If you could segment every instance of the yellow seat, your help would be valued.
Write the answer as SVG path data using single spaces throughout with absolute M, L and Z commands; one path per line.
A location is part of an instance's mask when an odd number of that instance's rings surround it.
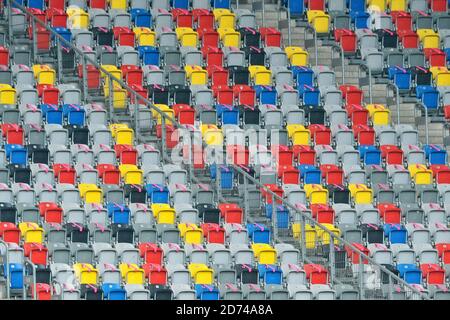
M 440 38 L 438 33 L 431 29 L 420 29 L 416 31 L 418 32 L 417 33 L 424 49 L 427 48 L 440 48 Z
M 49 66 L 47 65 L 40 65 L 36 64 L 32 66 L 33 73 L 36 80 L 38 84 L 49 84 L 54 85 L 56 81 L 56 71 Z
M 349 189 L 355 203 L 356 204 L 372 204 L 373 200 L 373 191 L 364 184 L 349 184 Z
M 179 223 L 178 226 L 179 231 L 180 229 L 180 234 L 186 244 L 199 244 L 203 243 L 203 230 L 196 225 L 191 223 Z
M 386 7 L 387 5 L 386 0 L 368 0 L 367 3 L 370 10 L 371 8 L 371 11 L 385 12 L 386 11 Z
M 101 65 L 101 67 L 107 71 L 107 72 L 112 74 L 118 79 L 122 79 L 122 73 L 120 69 L 117 66 L 113 65 Z M 102 70 L 100 70 L 101 74 L 101 77 L 106 78 L 108 78 L 106 73 Z
M 446 73 L 449 72 L 448 68 L 443 66 L 439 66 L 437 67 L 430 67 L 429 70 L 432 74 L 433 81 L 434 80 L 436 80 L 437 76 L 442 73 Z
M 116 9 L 125 10 L 125 12 L 128 8 L 128 4 L 127 0 L 109 0 L 111 10 L 112 9 Z
M 206 285 L 213 284 L 214 280 L 214 271 L 206 265 L 204 264 L 196 263 L 192 263 L 188 265 L 188 269 L 193 279 L 195 284 L 202 284 Z
M 235 30 L 232 28 L 218 28 L 217 31 L 224 47 L 232 47 L 239 48 L 240 46 L 240 33 Z
M 207 85 L 208 81 L 208 76 L 207 71 L 202 68 L 202 67 L 195 65 L 186 65 L 185 68 L 186 76 L 189 80 L 191 85 Z
M 126 109 L 128 102 L 127 90 L 122 88 L 114 88 L 113 91 L 113 100 L 112 104 L 114 109 Z M 108 94 L 105 93 L 105 97 L 109 97 L 109 91 L 108 89 Z
M 312 226 L 308 224 L 306 224 L 305 231 L 305 245 L 306 249 L 315 249 L 317 245 L 317 233 L 316 229 Z M 298 239 L 302 242 L 302 227 L 300 223 L 293 223 L 292 228 L 294 238 Z
M 176 214 L 175 210 L 167 204 L 157 203 L 151 205 L 151 209 L 154 217 L 156 220 L 158 224 L 175 224 Z
M 291 124 L 286 126 L 288 133 L 288 134 L 291 139 L 293 145 L 310 145 L 310 130 L 306 128 L 302 125 L 296 124 Z
M 248 67 L 250 74 L 251 78 L 252 78 L 255 85 L 272 85 L 272 73 L 270 69 L 269 71 L 266 67 L 258 65 L 252 65 Z
M 318 238 L 322 245 L 325 245 L 330 244 L 330 235 L 322 229 L 317 227 L 316 229 Z M 323 223 L 322 225 L 331 232 L 335 234 L 337 236 L 335 237 L 334 238 L 334 244 L 337 245 L 339 244 L 338 236 L 339 238 L 341 233 L 339 228 L 338 228 L 332 224 Z
M 446 71 L 442 72 L 439 72 L 436 76 L 435 81 L 435 85 L 438 86 L 443 86 L 445 87 L 450 86 L 450 71 Z
M 85 203 L 94 203 L 98 204 L 103 202 L 103 193 L 101 189 L 96 185 L 94 184 L 90 184 L 80 183 L 78 186 L 82 199 L 84 199 Z
M 253 243 L 252 245 L 252 249 L 254 253 L 256 259 L 259 264 L 276 264 L 277 262 L 277 253 L 275 249 L 271 246 L 269 244 L 263 243 Z
M 156 40 L 156 33 L 149 28 L 143 27 L 136 27 L 132 29 L 134 30 L 133 31 L 138 44 L 138 46 L 155 46 Z
M 307 16 L 309 24 L 315 29 L 316 33 L 329 33 L 330 20 L 330 16 L 323 11 L 319 10 L 310 10 L 308 11 L 307 12 Z
M 136 166 L 137 165 L 129 164 L 122 164 L 120 165 L 119 166 L 119 170 L 122 178 L 125 184 L 133 184 L 140 185 L 142 184 L 143 176 L 143 171 Z
M 44 239 L 44 229 L 40 227 L 37 223 L 27 222 L 21 222 L 23 223 L 19 223 L 19 229 L 25 243 L 43 243 Z
M 90 21 L 89 14 L 82 9 L 76 6 L 69 6 L 66 11 L 67 15 L 68 15 L 67 24 L 69 29 L 88 29 L 89 27 Z
M 408 166 L 408 169 L 410 173 L 410 175 L 413 180 L 415 184 L 433 184 L 433 174 L 432 170 L 427 168 L 425 165 L 421 164 L 412 164 Z
M 86 263 L 77 263 L 73 265 L 74 272 L 80 284 L 97 285 L 98 279 L 98 270 L 95 268 L 90 264 Z
M 128 125 L 124 123 L 113 123 L 109 125 L 109 129 L 111 132 L 112 137 L 115 138 L 117 135 L 117 131 L 123 129 L 129 129 Z
M 16 103 L 16 89 L 11 86 L 12 85 L 6 84 L 0 84 L 0 104 L 4 104 L 15 105 Z
M 223 143 L 224 139 L 222 130 L 220 129 L 216 126 L 207 124 L 208 125 L 202 125 L 201 128 L 203 139 L 207 145 L 215 145 L 219 146 L 223 145 Z
M 137 265 L 132 263 L 120 263 L 119 267 L 123 281 L 127 284 L 139 284 L 143 285 L 145 282 L 145 271 Z
M 371 118 L 374 125 L 378 126 L 385 125 L 389 125 L 390 123 L 390 110 L 385 107 L 384 105 L 378 104 L 369 104 L 365 107 L 369 112 Z
M 407 0 L 388 0 L 387 2 L 390 8 L 390 11 L 407 11 Z
M 186 47 L 197 47 L 198 41 L 198 33 L 191 28 L 187 27 L 180 27 L 175 30 L 176 34 L 181 46 Z
M 218 28 L 234 28 L 235 26 L 235 14 L 230 11 L 230 10 L 220 8 L 222 9 L 214 9 L 213 12 Z
M 134 130 L 128 127 L 128 125 L 124 124 L 111 124 L 109 128 L 110 128 L 111 133 L 116 143 L 116 144 L 120 144 L 133 145 L 134 135 Z
M 285 52 L 292 66 L 308 66 L 309 54 L 307 51 L 300 47 L 292 46 L 290 46 L 285 48 Z
M 306 195 L 309 200 L 311 204 L 327 204 L 328 200 L 328 190 L 323 188 L 322 185 L 316 184 L 304 184 L 304 189 L 306 193 Z

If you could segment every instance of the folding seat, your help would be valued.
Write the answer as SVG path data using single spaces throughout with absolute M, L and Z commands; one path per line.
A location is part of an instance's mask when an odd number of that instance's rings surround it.
M 319 36 L 324 35 L 329 33 L 330 17 L 330 16 L 323 11 L 321 10 L 308 10 L 307 13 L 308 22 L 314 29 Z
M 425 166 L 426 165 L 416 164 L 412 164 L 408 166 L 408 169 L 410 173 L 412 181 L 416 184 L 432 184 L 433 180 L 433 176 L 432 171 Z

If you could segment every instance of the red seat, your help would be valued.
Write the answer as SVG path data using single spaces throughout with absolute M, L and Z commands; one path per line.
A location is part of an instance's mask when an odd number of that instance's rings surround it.
M 444 118 L 448 121 L 450 121 L 450 105 L 446 105 L 445 107 L 444 105 Z
M 41 100 L 43 104 L 54 104 L 58 105 L 59 103 L 59 89 L 53 86 L 54 85 L 44 84 L 37 84 L 36 87 L 37 88 L 39 97 L 41 97 Z
M 251 106 L 255 105 L 256 95 L 255 91 L 252 87 L 245 85 L 234 85 L 233 88 L 234 99 L 237 100 L 237 104 L 242 105 L 251 105 Z
M 407 49 L 415 49 L 419 48 L 419 38 L 416 32 L 415 32 L 411 30 L 403 30 L 398 32 L 399 39 L 402 44 L 403 47 Z
M 195 119 L 195 111 L 193 108 L 186 104 L 176 104 L 172 106 L 172 108 L 179 123 L 184 124 L 194 125 Z
M 224 219 L 225 223 L 234 223 L 241 224 L 242 222 L 243 212 L 241 208 L 236 204 L 232 203 L 222 203 L 218 205 L 218 209 L 220 210 L 221 217 Z
M 202 49 L 203 58 L 204 58 L 206 63 L 209 76 L 212 77 L 209 73 L 209 69 L 211 66 L 215 66 L 222 67 L 223 65 L 223 57 L 224 55 L 222 49 L 216 47 L 210 46 L 203 46 Z M 217 84 L 221 84 L 223 83 L 219 83 Z M 226 83 L 223 84 L 227 84 L 227 81 Z M 227 74 L 228 76 L 228 71 Z
M 442 259 L 443 264 L 450 264 L 450 243 L 438 243 L 434 245 L 436 246 L 435 247 L 438 251 L 439 255 Z M 443 258 L 447 258 L 448 259 L 446 260 Z M 447 254 L 447 257 L 446 256 Z
M 1 222 L 0 225 L 0 238 L 5 242 L 10 243 L 14 243 L 19 244 L 21 235 L 20 231 L 16 226 L 14 223 L 8 222 Z
M 127 83 L 129 85 L 137 85 L 142 86 L 143 82 L 143 73 L 142 69 L 138 66 L 134 65 L 122 65 L 121 68 L 123 78 Z
M 445 274 L 445 270 L 442 268 L 437 264 L 422 264 L 421 263 L 420 268 L 422 272 L 422 275 L 425 280 L 427 284 L 431 285 L 432 284 L 445 284 L 446 277 Z
M 41 218 L 42 217 L 43 217 L 45 222 L 52 223 L 62 224 L 63 218 L 63 212 L 62 208 L 57 205 L 56 203 L 50 202 L 40 202 L 38 206 Z
M 357 87 L 353 85 L 341 85 L 339 88 L 342 93 L 342 96 L 347 104 L 356 104 L 360 105 L 362 103 L 363 99 L 363 91 Z
M 346 29 L 335 29 L 334 32 L 335 40 L 340 43 L 343 51 L 348 54 L 352 54 L 356 52 L 357 46 L 357 39 L 356 35 L 353 31 Z
M 1 125 L 2 135 L 6 139 L 6 143 L 9 144 L 16 144 L 23 145 L 24 141 L 24 132 L 22 127 L 16 124 L 8 123 L 4 123 L 6 124 Z
M 291 165 L 279 165 L 278 172 L 278 176 L 281 180 L 283 184 L 299 184 L 300 180 L 300 171 Z
M 292 148 L 294 156 L 295 161 L 299 164 L 306 164 L 315 165 L 315 163 L 316 153 L 314 149 L 309 146 L 298 145 L 294 145 Z
M 166 285 L 167 283 L 167 270 L 161 265 L 157 264 L 147 263 L 142 266 L 143 270 L 144 268 L 145 275 L 149 282 L 149 284 L 156 285 Z
M 433 174 L 434 177 L 437 184 L 450 184 L 450 167 L 446 165 L 430 165 L 430 169 L 432 170 Z
M 396 206 L 396 205 L 389 203 L 381 203 L 377 205 L 377 209 L 378 209 L 380 214 L 380 218 L 387 224 L 400 224 L 401 222 L 401 209 Z
M 174 148 L 179 142 L 179 132 L 172 126 L 174 125 L 165 124 L 166 130 L 166 147 L 170 149 Z M 157 138 L 161 139 L 162 137 L 162 124 L 161 126 L 160 124 L 156 126 L 156 130 Z
M 117 42 L 117 45 L 122 46 L 129 46 L 134 47 L 135 45 L 135 36 L 134 32 L 127 27 L 113 27 L 113 30 L 114 38 Z
M 234 105 L 234 97 L 233 88 L 230 87 L 226 85 L 218 85 L 216 86 L 212 86 L 213 93 L 216 100 L 218 104 L 233 105 Z
M 76 180 L 76 173 L 74 169 L 70 165 L 66 164 L 53 164 L 53 170 L 58 182 L 61 183 L 75 184 Z
M 397 32 L 404 31 L 412 31 L 412 17 L 410 13 L 403 11 L 392 11 L 391 14 L 393 23 L 396 25 Z
M 121 163 L 122 164 L 132 164 L 136 165 L 137 163 L 138 153 L 136 149 L 133 146 L 129 145 L 120 144 L 116 144 L 114 147 L 117 157 Z
M 428 0 L 430 7 L 433 12 L 447 12 L 448 8 L 447 9 L 448 4 L 447 0 Z
M 380 145 L 381 155 L 382 157 L 388 165 L 398 164 L 399 165 L 403 165 L 403 152 L 401 149 L 394 145 Z
M 320 166 L 320 170 L 322 173 L 322 177 L 325 181 L 326 184 L 331 185 L 329 184 L 342 185 L 343 183 L 344 173 L 342 169 L 335 165 L 329 164 L 325 164 L 327 165 L 322 165 Z
M 353 250 L 350 246 L 346 246 L 345 248 L 347 253 L 347 255 L 351 260 L 353 265 L 354 264 L 359 264 L 360 262 L 360 255 L 357 251 Z M 369 250 L 363 244 L 357 243 L 352 243 L 352 245 L 358 249 L 360 251 L 367 256 L 369 255 Z M 367 259 L 363 259 L 362 263 L 364 264 L 368 264 L 368 260 Z
M 163 251 L 157 244 L 153 243 L 140 243 L 139 246 L 140 256 L 144 259 L 145 263 L 160 265 L 164 264 L 163 263 Z
M 353 126 L 353 130 L 355 139 L 357 139 L 358 144 L 361 145 L 374 145 L 375 143 L 375 133 L 374 129 L 366 125 L 359 124 Z
M 332 207 L 322 204 L 312 204 L 310 205 L 312 216 L 317 222 L 322 223 L 334 224 L 335 217 L 335 213 Z
M 249 151 L 245 146 L 241 145 L 227 145 L 226 148 L 227 159 L 230 159 L 232 163 L 236 164 L 237 165 L 243 165 L 247 166 L 249 163 Z
M 218 224 L 214 223 L 205 223 L 201 225 L 202 230 L 207 242 L 210 243 L 217 243 L 224 244 L 225 242 L 225 229 Z
M 65 8 L 55 7 L 47 7 L 46 11 L 47 17 L 47 19 L 50 21 L 50 25 L 54 28 L 58 27 L 67 28 L 67 22 L 68 16 L 66 12 L 65 13 Z M 60 1 L 64 3 L 64 0 L 57 0 L 58 2 Z M 56 3 L 56 0 L 51 1 L 55 1 Z
M 442 50 L 435 48 L 427 48 L 423 49 L 425 56 L 427 59 L 429 63 L 430 67 L 435 67 L 439 66 L 446 67 L 446 54 Z
M 294 152 L 284 145 L 271 145 L 271 151 L 273 156 L 274 154 L 276 162 L 278 165 L 282 166 L 286 165 L 289 166 L 293 165 L 294 156 Z
M 101 76 L 100 72 L 95 66 L 88 64 L 86 66 L 87 80 L 87 84 L 88 90 L 98 90 L 100 89 L 101 81 Z M 77 67 L 78 71 L 78 77 L 81 78 L 83 77 L 83 69 L 82 65 L 78 65 Z
M 204 28 L 214 29 L 214 15 L 209 10 L 205 9 L 193 9 L 192 12 L 193 17 L 197 31 Z
M 51 9 L 59 9 L 64 11 L 66 9 L 65 4 L 65 0 L 48 0 L 47 3 L 47 11 Z
M 306 279 L 310 281 L 308 282 L 311 284 L 328 284 L 328 272 L 325 268 L 324 266 L 317 264 L 304 264 L 304 269 L 306 273 Z
M 283 196 L 283 190 L 281 187 L 274 184 L 265 184 L 264 186 L 268 188 L 269 190 L 273 192 L 277 195 L 282 198 Z M 261 191 L 262 196 L 265 198 L 265 203 L 268 204 L 272 204 L 272 195 L 263 189 Z M 277 205 L 278 204 L 282 204 L 281 200 L 276 200 Z
M 351 105 L 346 105 L 346 107 L 347 113 L 353 125 L 367 125 L 368 121 L 369 114 L 368 110 L 367 110 L 360 105 L 358 104 L 349 104 Z
M 24 255 L 30 259 L 32 263 L 42 265 L 47 265 L 48 251 L 48 250 L 43 244 L 37 243 L 25 243 L 23 244 L 24 250 Z
M 102 9 L 106 10 L 107 9 L 106 7 L 107 1 L 105 0 L 88 0 L 89 6 L 92 9 Z
M 199 28 L 201 29 L 197 29 L 198 35 L 203 47 L 211 46 L 212 47 L 219 47 L 219 34 L 212 28 Z
M 119 185 L 120 183 L 120 171 L 114 165 L 110 164 L 99 164 L 96 169 L 97 169 L 100 179 L 102 179 L 102 183 L 104 184 L 108 184 Z
M 320 124 L 311 124 L 308 128 L 310 131 L 311 135 L 311 139 L 314 143 L 314 145 L 330 145 L 331 143 L 331 132 L 330 128 Z
M 130 85 L 131 88 L 132 89 L 138 94 L 146 99 L 148 99 L 148 90 L 147 90 L 141 85 L 134 84 Z M 130 102 L 131 104 L 135 104 L 136 100 L 136 95 L 134 94 L 129 91 L 127 91 L 128 95 L 130 98 Z M 141 104 L 145 105 L 146 104 L 144 100 L 142 98 L 138 98 L 138 103 Z
M 30 294 L 32 299 L 34 299 L 35 297 L 35 293 L 34 291 L 36 287 L 36 298 L 38 300 L 52 300 L 52 296 L 51 294 L 52 290 L 50 285 L 45 283 L 36 283 L 36 286 L 32 285 L 30 287 Z
M 173 19 L 173 20 L 176 24 L 177 27 L 185 27 L 192 28 L 193 26 L 193 13 L 185 9 L 179 8 L 173 8 L 171 11 Z
M 305 6 L 306 8 L 307 6 L 308 10 L 318 10 L 325 11 L 325 1 L 323 0 L 304 0 Z
M 262 27 L 259 29 L 261 36 L 261 38 L 264 42 L 265 47 L 272 46 L 277 47 L 281 47 L 281 40 L 282 36 L 280 31 L 272 27 Z
M 207 66 L 208 75 L 211 80 L 211 84 L 214 85 L 222 85 L 227 86 L 228 84 L 229 75 L 228 70 L 220 66 L 217 65 Z

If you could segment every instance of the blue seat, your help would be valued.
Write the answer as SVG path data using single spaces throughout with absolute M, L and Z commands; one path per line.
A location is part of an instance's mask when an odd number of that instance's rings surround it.
M 360 159 L 364 162 L 365 165 L 381 165 L 381 151 L 374 146 L 370 145 L 362 145 L 358 147 L 360 155 Z
M 223 125 L 228 124 L 239 125 L 239 111 L 231 105 L 226 105 L 218 104 L 220 105 L 216 105 L 216 110 L 217 116 L 221 121 Z
M 411 87 L 411 79 L 412 79 L 410 71 L 399 66 L 395 66 L 393 67 L 389 67 L 388 70 L 388 79 L 393 80 L 395 85 L 401 90 L 409 90 Z
M 211 6 L 216 9 L 222 8 L 226 9 L 230 9 L 230 0 L 211 0 Z
M 417 268 L 418 267 L 414 264 L 398 264 L 397 267 L 398 272 L 399 270 L 400 277 L 401 277 L 409 284 L 421 284 L 422 282 L 422 274 L 421 270 Z
M 428 161 L 431 165 L 436 165 L 440 164 L 443 165 L 447 164 L 447 158 L 448 160 L 447 151 L 440 146 L 433 144 L 429 145 L 424 145 L 423 147 L 426 157 Z
M 126 291 L 118 284 L 108 283 L 104 283 L 102 286 L 105 301 L 106 300 L 126 300 Z
M 68 42 L 70 43 L 72 38 L 72 34 L 70 30 L 66 28 L 61 27 L 57 27 L 53 29 L 53 30 L 61 36 Z M 61 46 L 66 49 L 69 49 L 69 46 L 61 41 Z M 52 35 L 52 38 L 55 42 L 56 45 L 56 37 Z
M 315 88 L 307 85 L 303 85 L 303 89 L 301 91 L 299 87 L 299 92 L 303 102 L 303 105 L 308 106 L 315 106 L 315 107 L 319 106 L 320 102 L 320 92 L 318 88 Z
M 25 4 L 25 0 L 18 0 L 16 1 L 19 5 L 26 6 Z M 12 3 L 12 8 L 20 8 L 14 3 Z M 7 3 L 5 2 L 4 2 L 5 4 Z
M 286 207 L 281 205 L 277 205 L 276 207 L 277 219 L 277 227 L 279 228 L 283 228 L 287 229 L 289 226 L 289 211 Z M 266 212 L 266 217 L 270 219 L 272 219 L 272 214 L 273 210 L 272 208 L 272 204 L 266 204 L 265 208 Z
M 42 112 L 43 118 L 48 124 L 58 124 L 63 125 L 63 112 L 61 108 L 57 105 L 49 104 L 41 104 L 37 106 L 41 109 Z
M 277 103 L 277 92 L 275 88 L 270 86 L 258 85 L 257 85 L 252 88 L 255 90 L 257 99 L 259 102 L 259 104 L 267 104 L 276 105 Z
M 195 288 L 197 299 L 204 300 L 219 300 L 220 296 L 219 290 L 216 286 L 210 285 L 201 284 L 197 284 L 196 283 Z
M 187 11 L 189 8 L 189 0 L 171 0 L 171 6 L 174 8 L 186 9 Z
M 10 289 L 22 289 L 24 284 L 24 268 L 22 264 L 16 263 L 10 263 L 9 266 L 10 287 Z M 5 265 L 4 268 L 6 267 Z
M 283 0 L 283 6 L 289 9 L 291 17 L 298 17 L 304 14 L 305 9 L 304 5 L 304 1 L 287 0 Z
M 407 243 L 407 231 L 405 227 L 403 225 L 399 224 L 385 224 L 384 226 L 384 230 L 385 238 L 386 236 L 391 244 L 396 243 Z
M 144 27 L 151 28 L 152 26 L 152 18 L 151 14 L 148 10 L 141 8 L 135 8 L 137 9 L 132 9 L 130 10 L 132 21 L 136 27 Z
M 351 12 L 350 15 L 351 19 L 355 26 L 355 29 L 367 29 L 368 27 L 368 21 L 370 20 L 370 16 L 369 13 L 365 12 Z
M 349 8 L 349 12 L 351 13 L 360 12 L 364 12 L 366 9 L 366 0 L 348 0 L 347 3 L 347 7 Z
M 233 188 L 233 179 L 234 177 L 233 170 L 227 166 L 223 165 L 220 165 L 221 183 L 221 189 L 225 189 L 229 190 Z M 212 180 L 216 180 L 216 164 L 211 164 L 210 167 L 210 175 Z
M 247 230 L 250 237 L 254 243 L 263 243 L 270 244 L 271 238 L 271 233 L 269 228 L 262 224 L 250 223 L 248 224 L 247 225 Z
M 432 86 L 424 85 L 422 86 L 417 86 L 416 89 L 416 94 L 418 99 L 420 99 L 423 104 L 429 109 L 437 109 L 439 105 L 439 91 L 438 91 Z
M 321 172 L 317 167 L 310 165 L 298 165 L 298 167 L 297 167 L 300 172 L 300 177 L 304 184 L 321 184 L 322 180 Z
M 146 187 L 146 191 L 148 195 L 148 197 L 152 203 L 164 203 L 168 204 L 169 202 L 169 191 L 167 187 L 163 185 L 155 184 L 147 184 Z
M 45 5 L 44 4 L 44 0 L 28 0 L 28 8 L 35 8 L 40 10 L 44 10 Z
M 265 284 L 279 284 L 281 285 L 283 280 L 283 276 L 282 271 L 280 267 L 276 265 L 258 264 L 258 268 L 260 280 L 264 281 Z
M 63 114 L 67 119 L 67 123 L 70 125 L 75 125 L 84 126 L 85 124 L 85 111 L 80 105 L 70 104 L 64 104 L 62 107 Z
M 300 66 L 294 66 L 291 68 L 293 75 L 293 76 L 299 90 L 303 90 L 304 86 L 305 85 L 309 86 L 313 86 L 314 84 L 314 73 L 312 69 L 306 67 Z
M 157 47 L 149 46 L 138 46 L 137 48 L 141 59 L 143 64 L 146 65 L 154 65 L 159 66 L 160 64 L 160 55 L 159 51 Z
M 107 205 L 108 214 L 114 224 L 129 224 L 130 220 L 130 210 L 125 204 L 109 203 Z
M 447 62 L 450 62 L 450 48 L 445 48 L 444 51 L 446 55 L 446 58 Z
M 28 163 L 28 155 L 27 148 L 21 145 L 15 144 L 6 144 L 5 147 L 6 156 L 10 163 L 13 164 L 18 164 L 27 165 Z

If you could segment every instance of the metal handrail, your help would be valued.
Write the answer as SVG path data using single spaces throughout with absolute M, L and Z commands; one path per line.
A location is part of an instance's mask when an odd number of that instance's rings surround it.
M 338 61 L 334 57 L 335 53 L 337 52 L 340 56 L 339 55 L 342 71 L 342 83 L 340 84 L 344 85 L 345 83 L 345 59 L 344 52 L 342 46 L 342 44 L 333 44 L 331 47 L 331 56 L 332 64 L 334 60 Z
M 333 232 L 329 231 L 326 227 L 319 223 L 311 217 L 305 214 L 300 210 L 296 207 L 269 189 L 238 166 L 232 164 L 233 168 L 238 172 L 244 175 L 244 176 L 266 192 L 270 194 L 272 198 L 280 201 L 287 207 L 288 207 L 301 215 L 303 221 L 307 220 L 314 226 L 318 227 L 330 236 L 330 242 L 334 243 L 334 238 L 338 239 L 341 242 L 356 252 L 362 257 L 378 267 L 382 271 L 389 275 L 394 279 L 405 286 L 410 289 L 414 292 L 419 293 L 424 299 L 429 299 L 426 295 L 416 289 L 399 277 L 383 266 L 379 264 L 373 259 L 365 254 L 357 248 L 351 243 L 340 237 L 337 237 Z M 306 228 L 302 227 L 301 229 L 303 230 Z M 303 236 L 302 239 L 306 239 Z M 360 261 L 362 260 L 360 257 Z
M 32 299 L 37 300 L 37 291 L 36 274 L 36 266 L 31 260 L 27 259 L 26 258 L 25 265 L 29 264 L 28 265 L 31 267 L 32 273 L 32 281 L 34 297 L 34 298 Z
M 317 38 L 317 34 L 315 29 L 309 25 L 307 25 L 304 29 L 305 44 L 305 48 L 309 48 L 309 41 L 310 43 L 311 39 L 307 39 L 308 32 L 309 34 L 310 32 L 313 36 L 313 40 L 312 38 L 314 48 L 315 56 L 315 66 L 318 66 L 318 53 Z
M 358 70 L 358 77 L 360 80 L 360 81 L 364 79 L 365 80 L 366 80 L 369 88 L 369 99 L 371 105 L 373 103 L 372 90 L 372 79 L 371 70 L 368 66 L 364 64 L 360 64 Z M 367 75 L 367 80 L 361 77 L 361 71 L 364 71 Z
M 4 241 L 0 239 L 0 245 L 2 245 L 4 246 L 6 251 L 5 254 L 5 258 L 3 259 L 0 255 L 0 257 L 2 261 L 3 265 L 6 265 L 5 271 L 4 269 L 6 281 L 6 295 L 7 299 L 10 299 L 10 288 L 11 282 L 10 284 L 11 279 L 10 279 L 9 260 L 9 244 Z
M 387 86 L 388 92 L 388 98 L 390 93 L 389 89 L 392 89 L 393 93 L 395 93 L 395 96 L 392 97 L 393 100 L 395 100 L 397 115 L 397 125 L 400 125 L 400 99 L 399 90 L 398 86 L 394 83 L 389 83 L 385 86 Z
M 425 131 L 426 143 L 428 146 L 429 142 L 429 135 L 428 118 L 428 109 L 424 104 L 423 102 L 418 102 L 415 104 L 415 108 L 420 107 L 423 111 L 424 109 L 425 117 Z
M 286 9 L 283 5 L 282 6 L 281 0 L 278 0 L 278 26 L 281 30 L 280 23 L 282 20 L 281 19 L 281 13 L 282 11 L 286 11 L 287 26 L 282 25 L 284 29 L 285 28 L 287 27 L 288 31 L 288 45 L 291 46 L 291 27 L 290 23 L 291 21 L 289 5 L 289 0 L 288 0 L 287 7 Z M 265 0 L 261 0 L 263 1 Z

